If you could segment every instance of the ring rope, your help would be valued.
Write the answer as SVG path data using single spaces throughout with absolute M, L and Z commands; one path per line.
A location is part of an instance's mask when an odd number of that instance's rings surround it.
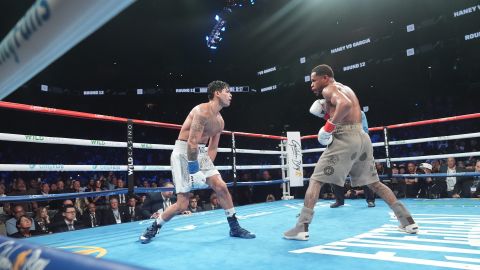
M 116 147 L 123 148 L 127 147 L 127 142 L 110 141 L 87 139 L 66 138 L 60 137 L 51 137 L 35 135 L 18 134 L 4 133 L 0 133 L 0 140 L 4 141 L 8 141 L 32 143 L 57 144 L 68 145 L 86 146 L 109 147 Z M 157 150 L 174 150 L 174 145 L 159 144 L 141 143 L 134 143 L 134 148 L 138 149 Z M 237 153 L 258 154 L 281 154 L 281 151 L 269 150 L 243 149 L 237 149 Z M 218 152 L 222 152 L 227 153 L 231 152 L 231 148 L 218 148 Z
M 127 165 L 76 165 L 54 164 L 0 164 L 0 171 L 66 171 L 80 171 L 84 172 L 87 171 L 127 171 Z M 137 171 L 171 171 L 171 166 L 167 165 L 134 165 L 134 169 Z M 265 169 L 276 169 L 287 168 L 287 166 L 277 165 L 237 165 L 237 170 Z M 229 165 L 224 166 L 220 165 L 214 167 L 218 170 L 231 170 L 233 166 Z

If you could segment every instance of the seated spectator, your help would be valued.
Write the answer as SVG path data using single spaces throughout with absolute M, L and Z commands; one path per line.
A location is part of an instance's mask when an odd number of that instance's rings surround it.
M 89 202 L 91 202 L 95 203 L 96 206 L 100 208 L 104 208 L 106 205 L 107 200 L 105 196 L 99 196 L 95 197 L 91 197 L 89 198 Z M 95 183 L 95 185 L 93 189 L 87 189 L 86 192 L 99 191 L 104 191 L 105 189 L 103 188 L 102 181 L 100 180 L 96 180 Z
M 6 196 L 5 191 L 5 186 L 2 184 L 0 184 L 0 197 L 4 197 Z M 4 214 L 7 212 L 4 209 L 4 204 L 2 203 L 0 203 L 0 215 Z
M 126 206 L 128 201 L 127 194 L 120 194 L 112 196 L 109 197 L 113 197 L 117 198 L 118 201 L 120 206 Z M 123 179 L 120 178 L 115 181 L 117 184 L 115 188 L 116 189 L 121 189 L 125 188 L 125 181 L 124 183 Z
M 211 210 L 213 210 L 221 208 L 221 206 L 219 204 L 217 196 L 215 192 L 212 192 L 210 196 L 210 202 L 205 205 L 205 209 L 206 211 Z
M 275 196 L 272 194 L 268 194 L 266 198 L 266 202 L 274 202 L 275 200 Z
M 195 196 L 191 196 L 193 197 L 190 197 L 188 210 L 190 213 L 194 213 L 203 211 L 203 209 L 199 206 L 198 205 L 198 200 Z
M 34 223 L 36 228 L 39 233 L 46 234 L 51 233 L 51 229 L 50 228 L 51 224 L 49 214 L 48 216 L 48 211 L 46 207 L 38 207 L 35 212 Z
M 75 230 L 83 229 L 84 227 L 80 222 L 76 220 L 76 216 L 77 212 L 74 206 L 72 205 L 64 205 L 63 209 L 61 210 L 63 218 L 63 219 L 52 225 L 53 229 L 53 232 L 57 233 L 60 232 L 74 231 Z
M 136 205 L 137 201 L 135 197 L 130 197 L 128 200 L 127 206 L 125 207 L 127 211 L 127 219 L 132 222 L 134 221 L 138 221 L 144 219 L 142 213 L 141 214 L 141 209 L 137 206 Z
M 28 194 L 25 182 L 22 178 L 18 178 L 15 183 L 13 188 L 15 189 L 12 192 L 7 195 L 12 196 L 20 196 L 35 195 L 33 194 Z M 31 202 L 23 202 L 21 203 L 15 203 L 12 205 L 21 205 L 26 212 L 31 212 L 37 207 L 37 203 L 35 202 L 29 203 Z
M 418 198 L 432 198 L 432 196 L 430 193 L 431 188 L 433 185 L 433 178 L 431 177 L 419 177 L 418 183 L 419 189 Z M 433 167 L 431 164 L 427 163 L 421 163 L 419 167 L 420 172 L 418 173 L 421 174 L 431 174 L 432 172 Z
M 416 198 L 418 194 L 419 187 L 418 186 L 418 178 L 414 177 L 406 177 L 400 184 L 400 192 L 406 196 L 404 197 L 411 198 Z M 409 162 L 407 166 L 407 174 L 417 174 L 417 167 L 415 163 L 411 162 Z
M 42 233 L 35 231 L 37 230 L 31 230 L 32 222 L 31 218 L 25 215 L 21 215 L 16 222 L 17 232 L 11 235 L 10 236 L 10 237 L 15 238 L 28 238 L 36 235 L 40 235 Z
M 79 212 L 80 216 L 83 215 L 84 210 L 87 208 L 88 203 L 89 203 L 87 198 L 85 197 L 74 198 L 74 205 L 77 211 Z M 80 193 L 84 192 L 81 187 L 81 184 L 79 180 L 74 180 L 72 183 L 73 191 L 71 192 L 76 193 Z
M 467 198 L 471 197 L 471 186 L 473 183 L 473 177 L 463 177 L 450 176 L 446 177 L 438 177 L 438 181 L 446 182 L 444 185 L 445 189 L 441 192 L 446 192 L 447 196 L 453 198 L 457 198 L 462 197 Z M 457 173 L 466 172 L 464 168 L 457 167 L 455 158 L 451 157 L 447 159 L 447 166 L 442 166 L 439 173 L 453 174 Z
M 474 177 L 475 181 L 474 180 L 475 184 L 471 187 L 474 188 L 475 191 L 474 192 L 472 195 L 472 197 L 476 198 L 480 198 L 480 176 L 476 176 Z M 480 173 L 480 160 L 477 160 L 475 164 L 475 172 Z
M 42 182 L 40 186 L 40 192 L 37 194 L 42 195 L 44 195 L 45 196 L 50 194 L 50 185 L 46 182 Z M 41 201 L 37 202 L 38 207 L 46 207 L 50 205 L 50 201 Z
M 103 218 L 102 225 L 110 225 L 123 223 L 128 222 L 130 221 L 125 210 L 126 209 L 123 209 L 119 208 L 118 201 L 116 198 L 111 198 L 110 201 L 110 207 L 103 212 Z
M 164 192 L 155 192 L 146 194 L 146 197 L 142 206 L 142 214 L 144 219 L 152 218 L 156 218 L 158 211 L 162 211 L 172 204 L 174 204 L 176 201 L 173 191 L 166 191 Z M 174 188 L 174 185 L 170 182 L 165 182 L 162 187 L 169 188 Z
M 52 224 L 54 224 L 58 223 L 64 219 L 64 216 L 62 210 L 63 210 L 65 206 L 73 206 L 75 209 L 77 213 L 76 213 L 75 217 L 80 217 L 81 215 L 79 211 L 74 207 L 73 202 L 72 200 L 68 199 L 64 200 L 63 200 L 61 208 L 55 214 L 52 219 Z
M 87 207 L 87 209 L 82 216 L 81 219 L 82 224 L 86 227 L 90 227 L 91 228 L 96 227 L 101 225 L 102 219 L 102 212 L 98 211 L 97 212 L 96 205 L 93 203 L 89 203 Z
M 16 205 L 13 209 L 13 213 L 14 217 L 11 218 L 6 221 L 6 230 L 7 236 L 10 236 L 18 232 L 17 226 L 17 222 L 20 218 L 20 217 L 25 215 L 26 213 L 22 205 Z M 32 220 L 30 230 L 36 230 L 36 228 L 34 223 Z

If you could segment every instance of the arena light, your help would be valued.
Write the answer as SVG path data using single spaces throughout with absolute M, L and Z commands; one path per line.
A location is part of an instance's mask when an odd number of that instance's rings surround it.
M 234 9 L 254 5 L 256 1 L 252 0 L 226 0 L 225 5 L 221 13 L 216 14 L 214 18 L 216 22 L 213 28 L 210 33 L 206 38 L 207 43 L 207 47 L 211 49 L 218 49 L 219 44 L 222 40 L 222 32 L 224 32 L 228 29 L 226 27 L 228 18 Z

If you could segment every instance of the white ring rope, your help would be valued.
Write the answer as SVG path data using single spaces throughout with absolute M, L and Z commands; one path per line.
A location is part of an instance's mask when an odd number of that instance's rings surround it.
M 420 156 L 410 157 L 406 157 L 390 158 L 390 162 L 403 161 L 424 160 L 435 159 L 439 159 L 451 157 L 467 157 L 480 156 L 480 152 L 476 151 L 478 152 L 455 153 L 451 154 L 434 155 Z M 385 159 L 378 159 L 377 162 L 384 162 L 387 160 Z
M 462 134 L 446 136 L 441 136 L 424 138 L 405 140 L 393 141 L 389 141 L 389 146 L 396 145 L 400 145 L 409 144 L 420 143 L 437 141 L 456 140 L 461 139 L 476 138 L 480 137 L 480 133 L 465 133 L 467 134 Z M 322 152 L 326 150 L 326 148 L 311 148 L 313 149 L 302 150 L 302 153 L 311 153 Z M 374 147 L 383 146 L 386 144 L 383 142 L 372 143 L 373 148 Z
M 68 145 L 86 146 L 109 147 L 114 147 L 123 148 L 127 147 L 127 142 L 110 141 L 87 139 L 66 138 L 58 137 L 51 137 L 34 135 L 16 134 L 4 133 L 0 133 L 0 140 L 4 141 L 8 141 L 32 143 L 57 144 Z M 139 149 L 173 150 L 174 146 L 172 145 L 161 144 L 139 143 L 134 143 L 134 148 Z M 267 150 L 241 149 L 236 149 L 236 153 L 261 154 L 281 154 L 281 151 Z M 231 152 L 231 148 L 219 148 L 217 152 L 227 153 Z
M 446 136 L 441 136 L 425 138 L 414 139 L 406 140 L 393 141 L 389 141 L 389 145 L 399 145 L 408 144 L 419 143 L 428 142 L 439 141 L 454 140 L 461 139 L 476 138 L 480 137 L 480 133 L 469 133 L 465 134 L 462 134 Z M 384 145 L 383 141 L 382 143 L 381 142 L 382 146 Z
M 53 164 L 0 164 L 0 171 L 127 171 L 127 165 L 75 165 Z M 134 171 L 170 171 L 172 166 L 153 165 L 134 165 Z M 236 165 L 237 170 L 264 169 L 275 169 L 286 168 L 286 166 L 278 165 Z M 214 168 L 221 170 L 231 170 L 232 166 L 224 165 L 226 166 L 221 165 Z
M 391 163 L 392 162 L 405 161 L 422 160 L 439 159 L 451 157 L 465 157 L 480 156 L 480 152 L 468 152 L 464 153 L 458 153 L 450 154 L 434 155 L 422 156 L 408 157 L 390 158 Z M 310 164 L 303 164 L 303 167 L 315 167 L 316 163 L 312 163 Z M 375 162 L 386 162 L 386 159 L 375 159 Z

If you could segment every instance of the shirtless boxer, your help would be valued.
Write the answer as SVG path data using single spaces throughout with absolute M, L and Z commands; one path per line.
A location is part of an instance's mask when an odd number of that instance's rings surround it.
M 236 215 L 231 196 L 224 181 L 213 163 L 217 153 L 218 145 L 221 133 L 224 128 L 224 121 L 220 113 L 221 109 L 230 105 L 232 97 L 228 84 L 221 81 L 213 81 L 208 86 L 208 94 L 209 102 L 200 104 L 193 108 L 187 117 L 183 124 L 171 156 L 172 177 L 177 195 L 177 202 L 169 207 L 162 213 L 157 215 L 156 219 L 151 226 L 147 228 L 140 238 L 143 243 L 149 242 L 157 233 L 160 228 L 168 221 L 176 215 L 188 209 L 189 203 L 189 191 L 193 188 L 210 186 L 216 193 L 221 206 L 225 211 L 230 229 L 230 236 L 242 238 L 255 238 L 255 234 L 251 233 L 240 226 L 237 220 Z M 205 145 L 208 141 L 208 151 Z
M 318 139 L 321 144 L 327 146 L 316 165 L 310 180 L 305 196 L 304 204 L 295 227 L 284 233 L 284 238 L 296 240 L 309 240 L 308 226 L 312 220 L 316 203 L 323 183 L 330 183 L 343 186 L 347 175 L 351 176 L 352 186 L 361 186 L 366 185 L 383 199 L 392 209 L 400 223 L 399 230 L 413 234 L 417 233 L 419 227 L 414 221 L 410 213 L 389 188 L 380 182 L 374 165 L 373 148 L 369 136 L 363 131 L 361 121 L 361 112 L 359 102 L 354 92 L 347 86 L 335 81 L 332 69 L 327 65 L 319 65 L 312 70 L 311 77 L 311 89 L 318 96 L 322 94 L 325 100 L 324 106 L 318 106 L 319 114 L 323 112 L 327 117 L 327 123 L 319 130 Z

